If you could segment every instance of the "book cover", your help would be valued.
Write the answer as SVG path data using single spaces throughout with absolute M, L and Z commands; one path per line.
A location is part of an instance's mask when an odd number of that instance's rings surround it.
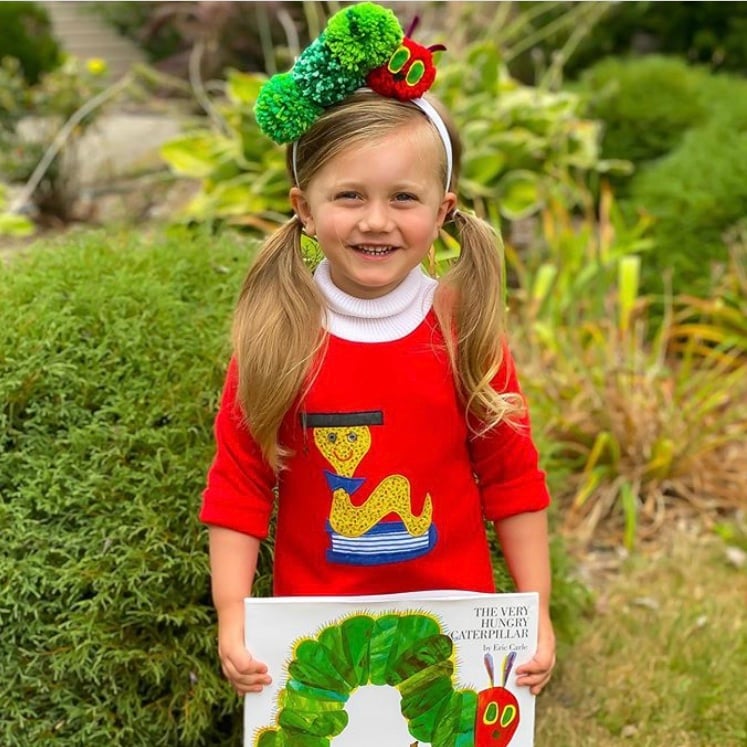
M 533 657 L 537 644 L 539 601 L 536 593 L 490 594 L 445 591 L 354 597 L 301 597 L 246 599 L 246 644 L 256 658 L 266 663 L 274 682 L 260 693 L 245 695 L 244 722 L 244 747 L 507 747 L 532 747 L 534 740 L 534 698 L 526 687 L 515 686 L 516 667 Z

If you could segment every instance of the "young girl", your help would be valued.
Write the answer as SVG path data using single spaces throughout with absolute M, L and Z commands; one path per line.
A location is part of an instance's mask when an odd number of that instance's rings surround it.
M 294 107 L 271 104 L 276 128 L 259 100 L 257 115 L 265 131 L 279 141 L 294 140 L 287 153 L 294 218 L 267 240 L 246 277 L 234 316 L 234 350 L 216 422 L 217 450 L 204 493 L 201 519 L 208 524 L 213 595 L 218 617 L 219 654 L 225 675 L 240 694 L 261 690 L 272 674 L 245 648 L 243 599 L 251 593 L 259 548 L 277 501 L 273 591 L 278 595 L 355 595 L 437 589 L 495 592 L 485 521 L 492 521 L 518 591 L 538 591 L 542 608 L 538 649 L 534 659 L 519 669 L 517 683 L 540 693 L 554 665 L 554 636 L 549 615 L 550 577 L 546 510 L 549 500 L 503 327 L 502 262 L 497 238 L 487 224 L 456 209 L 460 147 L 443 114 L 420 94 L 408 101 L 367 90 L 343 93 L 295 131 L 286 131 Z M 454 267 L 437 282 L 421 266 L 445 221 L 454 221 L 462 252 Z M 315 237 L 325 258 L 312 275 L 303 261 L 300 245 L 302 232 Z M 367 4 L 342 10 L 330 21 L 325 38 L 333 38 L 333 20 L 346 13 L 348 28 L 362 28 L 349 14 L 388 10 Z M 395 67 L 393 53 L 409 46 L 400 31 L 387 68 Z

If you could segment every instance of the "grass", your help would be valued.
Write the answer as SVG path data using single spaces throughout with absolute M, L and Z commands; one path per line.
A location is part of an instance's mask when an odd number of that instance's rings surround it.
M 558 747 L 610 747 L 633 744 L 637 747 L 744 747 L 747 743 L 747 689 L 744 685 L 744 669 L 747 658 L 747 569 L 729 563 L 721 540 L 681 531 L 658 543 L 655 550 L 641 551 L 624 560 L 614 572 L 591 572 L 591 584 L 597 588 L 596 610 L 566 658 L 561 661 L 552 684 L 538 702 L 537 744 Z

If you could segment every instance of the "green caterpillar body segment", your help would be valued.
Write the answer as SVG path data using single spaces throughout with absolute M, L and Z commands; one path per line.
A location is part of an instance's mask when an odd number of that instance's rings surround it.
M 474 747 L 478 695 L 470 690 L 455 691 L 453 680 L 455 666 L 453 643 L 433 617 L 422 613 L 382 614 L 358 614 L 326 627 L 314 638 L 304 639 L 296 645 L 293 658 L 288 667 L 289 680 L 278 695 L 276 724 L 257 732 L 254 747 L 331 747 L 332 742 L 348 725 L 348 715 L 345 709 L 350 696 L 357 688 L 371 684 L 396 687 L 401 695 L 400 709 L 413 739 L 438 747 Z
M 437 634 L 421 640 L 417 640 L 401 653 L 399 657 L 393 664 L 387 678 L 387 684 L 397 686 L 415 677 L 421 676 L 432 666 L 450 662 L 453 651 L 453 643 L 448 636 Z M 453 671 L 453 664 L 451 664 L 451 671 Z
M 332 701 L 340 703 L 342 708 L 349 698 L 349 694 L 334 691 L 316 687 L 292 679 L 287 683 L 285 691 L 279 693 L 279 699 L 283 698 L 289 691 L 305 695 L 316 701 Z
M 410 720 L 436 707 L 442 701 L 450 697 L 453 692 L 453 684 L 450 675 L 442 675 L 424 681 L 421 686 L 402 696 L 401 707 L 402 714 L 406 719 Z
M 370 680 L 369 673 L 370 642 L 375 621 L 369 616 L 363 615 L 357 615 L 344 621 L 339 627 L 343 641 L 343 647 L 345 654 L 353 669 L 355 678 L 359 685 L 366 684 Z
M 401 683 L 398 688 L 402 696 L 403 701 L 410 699 L 417 699 L 419 693 L 426 691 L 433 685 L 434 681 L 444 678 L 451 681 L 454 665 L 452 660 L 448 659 L 427 667 Z
M 341 626 L 329 626 L 319 635 L 318 640 L 319 644 L 325 649 L 331 663 L 340 668 L 338 673 L 350 687 L 351 691 L 357 688 L 360 684 L 359 673 L 353 663 L 350 659 L 344 643 L 342 630 Z
M 297 682 L 294 688 L 287 687 L 278 697 L 278 707 L 302 711 L 343 711 L 348 699 L 330 698 L 320 695 L 321 693 L 330 692 L 307 687 Z
M 350 693 L 356 685 L 345 680 L 344 675 L 344 661 L 339 655 L 322 645 L 318 641 L 306 640 L 299 644 L 296 650 L 296 657 L 289 666 L 289 674 L 300 682 L 343 693 Z
M 404 616 L 397 616 L 396 630 L 394 632 L 394 637 L 387 656 L 385 682 L 390 685 L 397 684 L 393 680 L 393 672 L 397 669 L 404 657 L 408 656 L 413 643 L 417 644 L 424 639 L 430 639 L 440 634 L 440 629 L 436 621 L 424 615 L 413 615 Z M 399 679 L 405 679 L 410 675 L 406 674 Z
M 457 691 L 452 694 L 445 708 L 441 711 L 431 739 L 433 747 L 474 747 L 474 722 L 477 705 L 477 696 L 473 693 L 462 691 Z
M 295 731 L 305 735 L 321 737 L 337 736 L 348 724 L 348 715 L 344 710 L 319 712 L 295 710 L 287 707 L 280 711 L 278 718 L 278 724 L 286 731 Z
M 370 670 L 369 675 L 371 684 L 378 685 L 385 685 L 388 668 L 390 654 L 395 647 L 398 639 L 399 616 L 391 614 L 381 616 L 375 621 L 370 644 Z
M 325 738 L 321 738 L 310 735 L 306 735 L 290 732 L 284 732 L 277 729 L 263 731 L 259 736 L 256 742 L 257 747 L 330 747 L 330 740 Z
M 436 703 L 429 709 L 424 711 L 419 715 L 413 718 L 409 722 L 409 730 L 413 738 L 421 742 L 430 744 L 432 742 L 436 727 L 444 710 L 448 707 L 450 699 L 444 699 Z

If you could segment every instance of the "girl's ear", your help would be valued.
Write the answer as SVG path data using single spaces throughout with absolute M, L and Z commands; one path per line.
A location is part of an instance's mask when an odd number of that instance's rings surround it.
M 439 208 L 437 219 L 436 232 L 436 236 L 438 236 L 438 232 L 448 217 L 456 207 L 457 203 L 457 197 L 455 193 L 451 192 L 446 192 Z
M 301 221 L 304 231 L 309 235 L 314 235 L 316 232 L 314 226 L 314 222 L 310 207 L 302 190 L 294 185 L 289 192 L 289 197 L 291 205 L 295 213 Z

